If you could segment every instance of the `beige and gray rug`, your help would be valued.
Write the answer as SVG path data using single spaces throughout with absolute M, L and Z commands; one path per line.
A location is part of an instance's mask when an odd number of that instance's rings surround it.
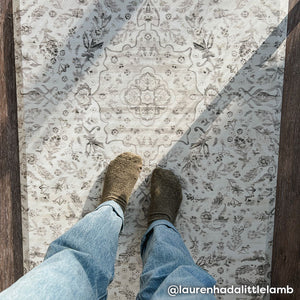
M 156 165 L 173 170 L 181 179 L 184 190 L 184 198 L 177 221 L 177 226 L 195 261 L 216 278 L 218 285 L 269 285 L 275 200 L 277 163 L 284 64 L 284 49 L 288 0 L 146 0 L 106 0 L 102 1 L 74 0 L 65 1 L 51 0 L 22 0 L 15 3 L 16 59 L 17 63 L 20 144 L 25 270 L 29 270 L 41 262 L 50 242 L 67 230 L 85 214 L 97 206 L 106 165 L 118 154 L 127 150 L 143 156 L 144 167 L 126 214 L 124 230 L 121 234 L 114 279 L 109 290 L 110 299 L 133 299 L 138 291 L 141 262 L 139 250 L 140 239 L 146 228 L 146 215 L 149 202 L 149 176 Z M 260 295 L 226 295 L 219 299 L 266 299 Z

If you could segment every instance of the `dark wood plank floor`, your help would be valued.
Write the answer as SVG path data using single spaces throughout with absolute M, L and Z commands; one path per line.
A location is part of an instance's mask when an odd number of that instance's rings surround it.
M 22 230 L 21 215 L 21 208 L 19 166 L 18 133 L 17 122 L 17 107 L 14 56 L 13 22 L 12 11 L 12 0 L 1 0 L 0 3 L 0 290 L 2 290 L 10 285 L 23 274 Z
M 288 285 L 294 288 L 294 295 L 272 295 L 270 299 L 300 299 L 300 293 L 299 289 L 300 281 L 300 189 L 300 0 L 290 0 L 287 33 L 285 69 L 281 121 L 280 143 L 279 154 L 277 189 L 275 221 L 273 248 L 272 271 L 272 286 L 284 286 Z

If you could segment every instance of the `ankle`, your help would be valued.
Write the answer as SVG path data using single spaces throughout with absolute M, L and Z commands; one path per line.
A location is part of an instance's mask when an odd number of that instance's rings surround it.
M 155 221 L 161 220 L 165 220 L 173 224 L 174 225 L 175 220 L 172 220 L 170 216 L 166 214 L 162 213 L 158 213 L 150 215 L 148 217 L 148 227 Z

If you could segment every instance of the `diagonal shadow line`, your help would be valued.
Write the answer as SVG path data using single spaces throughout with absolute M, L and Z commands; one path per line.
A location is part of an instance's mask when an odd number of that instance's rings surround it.
M 248 79 L 242 73 L 246 72 L 253 63 L 258 70 L 261 65 L 268 60 L 285 39 L 285 37 L 282 33 L 286 25 L 286 18 L 292 18 L 296 11 L 296 6 L 289 13 L 262 44 L 231 80 L 231 83 L 227 84 L 218 94 L 217 96 L 210 104 L 207 108 L 190 127 L 188 131 L 186 131 L 178 142 L 187 143 L 189 133 L 192 126 L 198 124 L 198 121 L 202 120 L 201 125 L 202 125 L 201 129 L 205 132 L 207 130 L 207 126 L 205 126 L 205 115 L 209 115 L 210 120 L 215 120 L 222 111 L 228 106 L 231 101 L 231 99 L 239 95 L 243 91 L 243 87 L 238 87 L 238 85 L 242 85 L 242 79 Z M 110 33 L 103 38 L 103 46 L 91 60 L 91 64 L 95 63 L 97 59 L 105 49 L 105 45 L 109 43 L 109 42 L 126 21 L 124 19 L 122 24 L 119 24 L 118 28 L 110 31 Z M 37 86 L 25 94 L 32 93 L 33 97 L 42 97 L 40 88 Z M 84 36 L 85 30 L 82 21 L 75 25 L 81 30 L 76 31 L 76 35 Z M 55 106 L 60 103 L 57 101 L 47 103 L 47 109 L 50 113 L 53 109 L 55 112 Z M 70 38 L 63 48 L 57 52 L 64 51 L 68 54 L 68 43 L 72 40 Z M 265 52 L 262 60 L 255 64 L 255 59 L 262 57 L 261 52 Z M 52 89 L 59 91 L 61 81 Z M 70 91 L 73 85 L 74 87 L 78 82 L 73 81 L 72 86 L 67 87 Z M 276 40 L 276 44 L 270 46 L 274 37 Z M 281 32 L 280 38 L 278 40 L 278 32 Z M 228 95 L 228 99 L 224 99 L 224 95 Z M 84 19 L 91 18 L 92 15 L 90 15 Z M 296 25 L 298 24 L 294 24 L 293 29 Z M 213 113 L 215 117 L 212 117 Z
M 157 164 L 158 165 L 164 167 L 169 156 L 176 147 L 183 144 L 191 149 L 196 143 L 192 143 L 191 137 L 193 133 L 198 131 L 197 135 L 199 141 L 199 127 L 204 137 L 209 131 L 213 123 L 224 110 L 229 106 L 232 101 L 244 101 L 247 97 L 247 103 L 251 109 L 251 101 L 259 101 L 261 90 L 257 93 L 254 91 L 244 89 L 245 83 L 251 83 L 253 79 L 251 76 L 259 73 L 264 77 L 266 72 L 264 65 L 271 57 L 285 40 L 290 32 L 286 33 L 286 29 L 287 19 L 293 18 L 296 8 L 289 12 L 289 13 L 272 32 L 268 37 L 235 75 L 232 79 L 218 94 L 208 106 L 206 110 L 193 122 L 179 140 L 174 144 Z M 147 214 L 147 207 L 149 204 L 149 193 L 144 193 L 150 180 L 150 175 L 139 184 L 135 191 L 133 196 L 137 200 L 139 205 L 136 209 L 133 201 L 129 203 L 128 208 L 125 214 L 125 220 L 129 210 L 137 210 L 142 213 L 141 215 L 145 217 Z M 124 237 L 129 241 L 131 231 L 129 226 L 135 226 L 135 231 L 139 228 L 136 237 L 140 240 L 143 235 L 146 227 L 146 218 L 138 218 L 126 224 L 126 229 L 123 233 Z M 276 101 L 279 97 L 281 102 L 281 94 L 270 96 L 264 104 L 272 102 L 272 100 Z M 138 254 L 139 251 L 139 243 L 134 243 L 132 246 Z M 293 29 L 298 25 L 295 23 Z M 99 177 L 104 176 L 103 172 Z M 96 188 L 99 189 L 99 183 Z M 133 225 L 134 222 L 138 226 Z
M 272 98 L 280 97 L 281 101 L 281 94 L 271 95 L 260 89 L 256 91 L 244 89 L 245 83 L 253 83 L 253 77 L 260 72 L 263 77 L 266 71 L 262 74 L 263 66 L 271 57 L 286 39 L 290 33 L 298 24 L 294 22 L 293 26 L 289 32 L 286 32 L 287 20 L 293 19 L 293 17 L 299 8 L 300 2 L 297 3 L 297 4 L 280 23 L 271 33 L 267 38 L 248 60 L 229 82 L 217 95 L 195 121 L 189 127 L 178 141 L 169 149 L 168 154 L 179 144 L 181 143 L 194 147 L 189 137 L 191 134 L 192 130 L 197 131 L 200 129 L 204 136 L 207 134 L 212 124 L 218 117 L 229 105 L 233 101 L 244 101 L 245 98 L 248 98 L 247 103 L 251 109 L 251 101 L 258 103 L 261 98 L 267 97 L 269 101 Z
M 204 136 L 208 132 L 211 125 L 232 101 L 243 101 L 243 98 L 248 98 L 247 103 L 251 108 L 251 101 L 257 101 L 257 98 L 263 96 L 267 97 L 269 96 L 260 90 L 257 92 L 250 90 L 246 90 L 244 87 L 245 83 L 253 83 L 251 76 L 259 72 L 263 75 L 261 72 L 263 66 L 271 57 L 285 40 L 287 36 L 285 33 L 287 16 L 285 17 L 277 27 L 272 32 L 268 37 L 230 81 L 217 95 L 210 103 L 207 107 L 193 123 L 189 128 L 182 136 L 178 142 L 174 144 L 170 151 L 175 147 L 177 143 L 183 143 L 187 145 L 191 142 L 188 136 L 191 134 L 191 130 L 198 131 L 199 127 L 197 126 L 201 126 L 201 130 Z M 280 95 L 273 95 L 274 98 Z M 269 94 L 270 98 L 273 96 Z M 209 118 L 210 122 L 207 121 Z
M 174 149 L 182 143 L 191 149 L 196 143 L 192 143 L 191 137 L 193 132 L 197 132 L 197 142 L 199 139 L 199 127 L 204 137 L 208 133 L 212 124 L 218 117 L 229 105 L 233 101 L 244 101 L 242 97 L 247 98 L 247 103 L 251 109 L 251 101 L 259 101 L 260 94 L 265 92 L 260 90 L 260 92 L 251 94 L 251 90 L 248 91 L 244 89 L 245 83 L 251 83 L 251 76 L 259 73 L 265 77 L 264 63 L 266 63 L 286 39 L 291 30 L 287 34 L 286 30 L 287 20 L 294 17 L 297 8 L 295 6 L 273 31 L 236 74 L 228 84 L 220 91 L 207 108 L 189 127 L 178 141 L 174 143 L 172 147 L 165 153 L 160 161 L 155 164 L 164 168 L 169 157 Z M 141 228 L 137 234 L 138 237 L 141 238 L 146 227 L 146 221 L 147 209 L 150 197 L 147 189 L 150 179 L 150 174 L 136 187 L 133 198 L 138 198 L 138 208 L 134 208 L 134 201 L 130 202 L 126 213 L 125 211 L 125 219 L 128 212 L 137 209 L 142 212 L 141 217 L 132 221 L 126 225 L 126 232 L 122 233 L 127 236 L 129 231 L 129 227 L 136 223 L 135 230 Z M 269 103 L 273 100 L 276 101 L 281 101 L 281 93 L 269 97 L 264 104 Z M 138 244 L 135 251 L 139 251 Z M 293 26 L 294 29 L 297 25 L 296 23 Z M 100 177 L 104 175 L 102 173 Z
M 213 100 L 206 111 L 202 113 L 204 115 L 209 112 L 213 113 L 214 107 L 218 107 L 218 111 L 216 111 L 216 117 L 226 107 L 227 107 L 230 101 L 228 101 L 221 99 L 225 93 L 232 97 L 235 92 L 226 91 L 230 88 L 238 93 L 237 85 L 239 84 L 239 80 L 242 78 L 241 73 L 247 71 L 250 65 L 256 58 L 260 58 L 261 54 L 259 53 L 266 50 L 264 59 L 259 63 L 261 65 L 268 60 L 285 39 L 285 37 L 281 35 L 278 40 L 278 32 L 282 32 L 286 25 L 286 18 L 292 19 L 296 12 L 296 6 L 300 6 L 298 2 L 297 4 L 274 30 L 260 47 L 255 52 L 251 57 L 236 74 L 231 80 L 231 82 L 235 82 L 227 85 L 219 92 L 217 97 Z M 94 65 L 98 58 L 104 51 L 106 46 L 123 26 L 128 21 L 123 18 L 122 22 L 119 23 L 117 28 L 110 30 L 108 34 L 103 37 L 103 44 L 93 55 L 90 59 L 90 66 Z M 41 98 L 48 94 L 49 90 L 44 92 L 40 87 L 41 85 L 37 84 L 31 87 L 24 95 L 30 94 L 31 99 Z M 49 101 L 45 104 L 48 111 L 51 113 L 60 102 L 55 100 L 50 96 Z M 83 37 L 86 32 L 83 21 L 73 25 L 79 29 L 73 35 L 79 35 Z M 59 92 L 63 90 L 64 83 L 61 81 L 59 82 L 55 82 L 56 85 L 50 92 L 55 91 Z M 62 51 L 66 53 L 66 57 L 69 51 L 68 44 L 72 41 L 71 37 L 65 44 L 63 48 L 58 49 L 58 52 Z M 79 83 L 75 80 L 68 87 L 68 92 Z M 273 47 L 268 45 L 275 36 L 277 44 Z M 91 14 L 80 20 L 91 19 L 94 14 Z M 47 72 L 46 68 L 41 71 L 41 76 Z M 85 70 L 81 70 L 84 77 L 88 68 Z M 185 140 L 186 133 L 182 136 L 181 141 Z M 50 78 L 51 72 L 48 76 L 47 74 L 44 77 Z M 138 5 L 135 9 L 137 11 L 139 7 Z M 298 25 L 294 24 L 292 28 Z M 111 15 L 115 14 L 112 11 Z M 86 52 L 89 52 L 88 48 Z M 201 120 L 201 117 L 197 118 Z M 142 3 L 139 3 L 140 6 Z
M 265 96 L 264 92 L 260 90 L 256 93 L 251 94 L 252 90 L 248 91 L 242 87 L 247 83 L 251 83 L 251 77 L 257 73 L 261 72 L 261 76 L 265 76 L 265 71 L 262 73 L 264 63 L 266 63 L 285 40 L 290 32 L 286 33 L 287 20 L 293 18 L 298 8 L 295 6 L 273 31 L 269 35 L 256 51 L 252 55 L 229 82 L 210 103 L 207 107 L 189 127 L 181 137 L 180 139 L 175 142 L 159 162 L 153 162 L 159 166 L 164 167 L 168 156 L 175 148 L 181 144 L 191 147 L 195 147 L 198 141 L 208 133 L 213 123 L 218 117 L 229 105 L 233 101 L 243 101 L 243 97 L 248 99 L 248 104 L 251 109 L 251 101 L 256 101 L 256 97 Z M 91 189 L 84 206 L 82 213 L 83 216 L 96 206 L 97 200 L 93 195 L 101 193 L 101 188 L 99 184 L 103 179 L 105 172 L 104 170 L 98 177 L 95 184 Z M 150 179 L 148 175 L 139 185 L 135 190 L 135 194 L 140 198 L 149 199 L 149 195 L 143 193 L 144 187 L 148 185 Z M 275 100 L 282 95 L 277 95 L 273 96 L 268 95 Z M 196 140 L 191 140 L 191 136 L 196 134 Z M 293 29 L 298 25 L 295 23 L 292 28 Z M 199 138 L 199 129 L 202 134 Z M 266 99 L 270 102 L 270 98 Z M 144 206 L 142 209 L 145 210 Z
M 182 144 L 188 147 L 192 148 L 197 146 L 197 142 L 209 132 L 211 126 L 221 113 L 229 106 L 232 101 L 246 101 L 242 98 L 248 98 L 247 103 L 251 109 L 251 101 L 256 101 L 261 95 L 265 97 L 265 92 L 258 89 L 258 92 L 244 89 L 245 83 L 251 83 L 252 77 L 258 73 L 263 77 L 265 74 L 264 65 L 271 57 L 285 40 L 287 38 L 286 29 L 287 20 L 294 17 L 296 10 L 295 6 L 272 32 L 271 32 L 267 38 L 240 69 L 230 81 L 218 94 L 210 103 L 207 107 L 189 127 L 181 137 L 171 147 L 161 160 L 157 162 L 151 161 L 156 165 L 164 167 L 169 156 L 176 147 Z M 93 196 L 101 194 L 101 183 L 105 173 L 104 169 L 97 179 L 94 185 L 91 189 L 84 206 L 82 213 L 84 215 L 97 205 L 97 197 Z M 151 176 L 147 176 L 138 186 L 135 190 L 136 197 L 140 199 L 138 204 L 141 204 L 145 216 L 146 210 L 143 203 L 146 198 L 146 207 L 150 196 L 143 191 L 148 184 Z M 268 95 L 267 101 L 278 99 L 281 95 Z M 293 29 L 298 25 L 295 23 Z M 131 205 L 129 201 L 129 211 Z M 141 223 L 137 220 L 134 221 Z M 197 136 L 195 140 L 195 135 Z

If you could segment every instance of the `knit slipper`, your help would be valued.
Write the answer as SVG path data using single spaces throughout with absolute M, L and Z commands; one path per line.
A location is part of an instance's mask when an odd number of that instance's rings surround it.
M 105 176 L 103 190 L 101 199 L 101 203 L 106 201 L 113 200 L 118 203 L 121 207 L 124 212 L 134 186 L 137 180 L 142 168 L 142 161 L 141 157 L 132 153 L 127 152 L 121 154 L 111 161 L 109 165 Z
M 158 220 L 164 219 L 174 224 L 177 215 L 182 199 L 182 189 L 179 181 L 175 174 L 171 171 L 165 169 L 157 168 L 152 172 L 151 185 L 151 200 L 149 209 L 148 222 L 149 226 L 153 221 Z

